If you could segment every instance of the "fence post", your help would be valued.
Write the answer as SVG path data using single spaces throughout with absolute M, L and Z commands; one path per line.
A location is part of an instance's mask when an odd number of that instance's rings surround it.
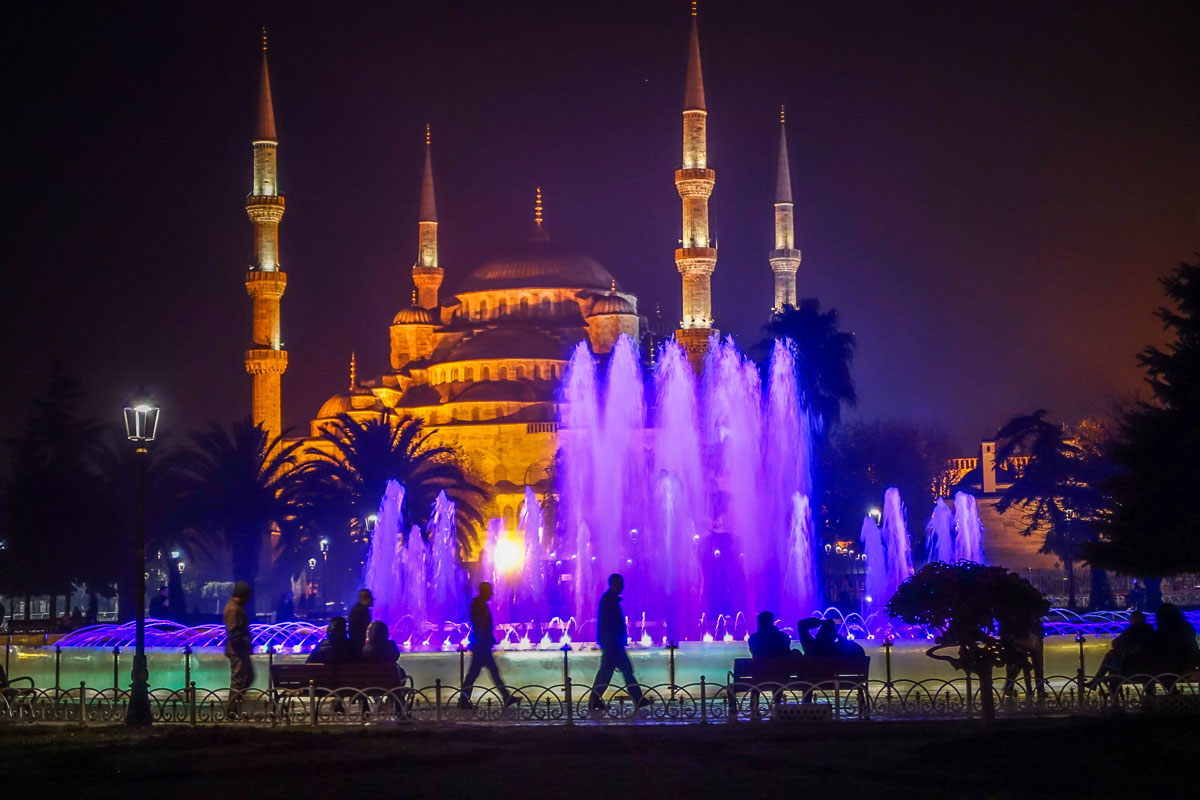
M 315 682 L 310 679 L 309 686 L 310 716 L 310 723 L 314 730 L 317 726 L 317 711 L 315 689 Z
M 435 680 L 435 719 L 440 722 L 442 718 L 442 686 L 440 678 Z
M 840 676 L 835 676 L 835 692 L 833 712 L 833 718 L 835 722 L 839 719 L 841 698 L 840 691 Z
M 56 644 L 55 651 L 55 698 L 58 699 L 60 692 L 61 651 L 61 647 Z
M 573 726 L 574 722 L 573 717 L 572 683 L 569 675 L 565 678 L 564 685 L 564 695 L 566 706 L 566 726 Z
M 1087 691 L 1084 657 L 1084 644 L 1086 640 L 1082 632 L 1077 634 L 1076 641 L 1078 644 L 1078 655 L 1079 659 L 1077 672 L 1078 698 L 1078 707 L 1082 711 L 1084 703 L 1086 689 Z
M 967 669 L 967 717 L 969 721 L 972 713 L 974 709 L 971 700 L 971 670 Z
M 669 641 L 669 682 L 671 686 L 671 697 L 673 701 L 676 696 L 676 669 L 675 652 L 678 646 L 676 641 Z
M 735 719 L 738 711 L 737 707 L 735 691 L 734 692 L 735 685 L 731 679 L 726 686 L 726 694 L 727 716 L 731 719 Z
M 196 699 L 196 689 L 195 682 L 189 680 L 187 688 L 189 699 L 189 718 L 190 724 L 194 727 L 197 722 Z
M 885 660 L 885 683 L 888 705 L 890 709 L 892 698 L 892 676 L 891 653 L 893 642 L 890 634 L 884 642 Z
M 86 727 L 86 683 L 81 680 L 80 685 L 79 716 L 79 723 L 81 727 Z
M 119 673 L 119 658 L 120 648 L 117 644 L 113 649 L 113 678 L 114 702 L 118 701 L 120 692 Z
M 5 671 L 6 675 L 11 675 L 10 664 L 10 659 L 11 639 L 12 633 L 11 628 L 12 624 L 11 619 L 7 626 L 6 631 L 5 658 Z
M 266 646 L 268 657 L 268 693 L 273 689 L 272 669 L 273 663 L 273 638 L 267 638 Z
M 185 692 L 191 684 L 191 660 L 192 650 L 189 644 L 184 647 L 185 663 L 185 673 L 184 688 Z
M 462 687 L 465 682 L 465 649 L 460 645 L 458 649 L 459 659 L 459 686 Z
M 700 689 L 701 711 L 701 725 L 707 724 L 707 709 L 706 686 L 706 679 L 704 675 L 700 675 Z

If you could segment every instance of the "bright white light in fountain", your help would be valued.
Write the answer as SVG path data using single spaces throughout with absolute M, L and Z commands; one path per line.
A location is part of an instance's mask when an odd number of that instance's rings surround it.
M 512 539 L 502 538 L 496 544 L 494 555 L 495 565 L 498 570 L 506 573 L 514 571 L 522 565 L 524 559 L 523 548 Z

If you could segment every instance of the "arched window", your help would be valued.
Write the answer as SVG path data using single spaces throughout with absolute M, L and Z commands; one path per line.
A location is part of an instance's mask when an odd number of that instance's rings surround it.
M 487 319 L 489 312 L 488 304 L 486 299 L 480 301 L 479 308 L 479 315 L 481 319 Z
M 542 297 L 539 303 L 539 313 L 544 316 L 550 316 L 551 310 L 550 300 L 546 297 Z
M 501 298 L 498 303 L 498 315 L 503 316 L 507 314 L 507 301 L 505 298 Z
M 476 406 L 471 408 L 471 421 L 479 421 L 479 408 Z
M 534 380 L 539 380 L 541 377 L 540 369 L 540 365 L 535 364 L 533 367 L 533 371 L 532 375 Z
M 520 312 L 522 316 L 529 316 L 529 300 L 525 297 L 520 297 Z
M 523 380 L 525 376 L 525 372 L 524 367 L 520 365 L 515 368 L 515 376 L 517 380 Z
M 490 367 L 485 365 L 481 369 L 481 378 L 484 382 L 490 380 Z
M 459 379 L 460 373 L 458 368 L 453 368 L 451 372 L 451 378 L 452 382 L 457 382 Z
M 466 381 L 470 382 L 474 381 L 474 368 L 470 366 L 466 368 Z
M 508 380 L 508 375 L 507 366 L 499 366 L 499 380 L 504 381 Z

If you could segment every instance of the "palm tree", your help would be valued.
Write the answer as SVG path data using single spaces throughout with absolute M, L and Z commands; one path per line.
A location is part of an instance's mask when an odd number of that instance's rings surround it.
M 775 340 L 790 339 L 796 347 L 795 370 L 801 405 L 809 414 L 817 429 L 826 432 L 840 421 L 841 405 L 853 407 L 857 400 L 851 369 L 856 343 L 854 333 L 838 331 L 839 316 L 836 309 L 821 310 L 818 298 L 801 299 L 797 307 L 786 305 L 774 314 L 764 328 L 766 337 L 755 346 L 763 355 L 763 370 L 767 365 Z
M 997 462 L 1002 463 L 1017 452 L 1025 452 L 1030 458 L 1023 471 L 1006 491 L 996 507 L 1002 514 L 1015 505 L 1020 507 L 1025 514 L 1022 534 L 1028 536 L 1040 531 L 1046 531 L 1041 551 L 1057 556 L 1066 568 L 1068 581 L 1068 607 L 1074 607 L 1076 591 L 1074 565 L 1081 544 L 1096 539 L 1097 523 L 1103 505 L 1102 496 L 1097 487 L 1098 467 L 1070 438 L 1062 427 L 1045 420 L 1046 410 L 1037 410 L 1030 414 L 1015 416 L 997 432 Z
M 422 531 L 427 529 L 435 499 L 442 490 L 456 505 L 456 534 L 460 553 L 467 554 L 474 541 L 476 527 L 484 521 L 480 505 L 487 493 L 467 475 L 458 461 L 458 453 L 453 447 L 432 445 L 421 420 L 408 416 L 401 417 L 394 426 L 390 415 L 382 414 L 360 422 L 343 413 L 320 436 L 323 447 L 311 447 L 306 453 L 313 457 L 299 469 L 299 478 L 306 488 L 306 506 L 316 509 L 323 501 L 341 508 L 354 536 L 365 529 L 367 518 L 376 512 L 388 481 L 396 480 L 405 487 L 403 515 L 404 533 L 416 524 Z
M 296 515 L 290 501 L 293 469 L 300 442 L 285 443 L 281 437 L 271 438 L 264 428 L 247 418 L 227 429 L 212 421 L 206 431 L 191 433 L 193 447 L 171 455 L 172 465 L 178 472 L 175 503 L 180 512 L 181 526 L 199 531 L 213 543 L 229 549 L 232 557 L 233 579 L 255 584 L 262 547 L 273 526 L 288 533 L 296 526 Z

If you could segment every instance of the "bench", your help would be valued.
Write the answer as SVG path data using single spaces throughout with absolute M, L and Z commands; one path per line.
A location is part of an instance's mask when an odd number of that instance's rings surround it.
M 361 699 L 365 710 L 369 698 L 385 696 L 389 692 L 394 693 L 397 715 L 407 717 L 411 711 L 413 688 L 412 678 L 395 663 L 370 662 L 345 662 L 332 664 L 316 663 L 292 664 L 271 664 L 270 677 L 273 694 L 285 707 L 289 700 L 306 695 L 310 688 L 324 690 L 323 696 L 332 694 L 335 713 L 344 712 L 343 699 L 353 699 L 357 694 Z
M 752 716 L 758 717 L 758 697 L 764 685 L 778 684 L 778 689 L 772 689 L 775 707 L 782 706 L 784 690 L 791 685 L 804 684 L 803 703 L 812 703 L 813 687 L 819 685 L 832 686 L 836 692 L 855 693 L 860 713 L 865 716 L 869 711 L 866 694 L 870 657 L 817 657 L 793 655 L 760 659 L 746 658 L 735 659 L 728 676 L 731 717 L 737 713 L 736 695 L 739 691 L 751 693 Z M 792 715 L 782 714 L 780 718 Z

